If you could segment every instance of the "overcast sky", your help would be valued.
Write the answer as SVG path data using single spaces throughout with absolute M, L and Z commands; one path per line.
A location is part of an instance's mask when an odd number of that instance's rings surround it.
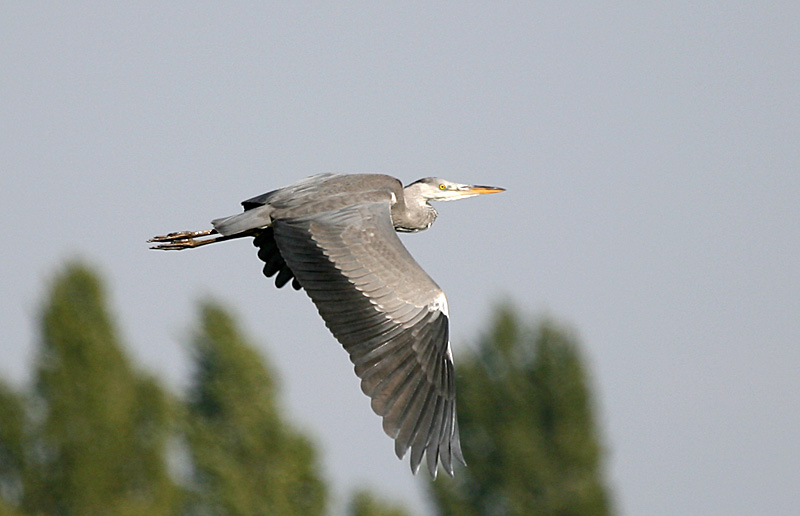
M 186 382 L 188 343 L 198 299 L 210 294 L 226 302 L 282 375 L 283 399 L 293 419 L 321 443 L 325 468 L 340 506 L 351 487 L 366 484 L 420 511 L 425 506 L 422 485 L 398 459 L 361 391 L 346 354 L 328 333 L 304 293 L 276 289 L 263 277 L 253 248 L 244 240 L 182 253 L 148 252 L 145 239 L 168 231 L 206 228 L 210 219 L 239 212 L 239 201 L 318 172 L 383 172 L 409 181 L 429 175 L 508 188 L 504 194 L 439 205 L 440 218 L 429 231 L 402 239 L 449 296 L 455 358 L 484 332 L 494 302 L 509 298 L 531 319 L 546 313 L 571 326 L 580 334 L 595 388 L 611 486 L 621 514 L 724 516 L 732 514 L 794 515 L 800 505 L 800 66 L 800 3 L 790 2 L 566 2 L 238 3 L 221 8 L 214 2 L 11 2 L 0 6 L 0 215 L 3 226 L 0 284 L 0 374 L 18 385 L 26 380 L 37 338 L 36 315 L 49 281 L 65 261 L 77 255 L 99 267 L 109 287 L 113 305 L 133 357 L 177 389 Z

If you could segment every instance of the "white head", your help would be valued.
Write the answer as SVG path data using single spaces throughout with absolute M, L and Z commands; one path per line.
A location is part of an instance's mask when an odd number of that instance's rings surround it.
M 462 199 L 483 194 L 503 192 L 505 188 L 462 184 L 456 183 L 441 178 L 431 177 L 416 180 L 404 188 L 406 199 L 417 200 L 421 202 L 426 202 L 431 200 L 440 201 L 448 201 Z

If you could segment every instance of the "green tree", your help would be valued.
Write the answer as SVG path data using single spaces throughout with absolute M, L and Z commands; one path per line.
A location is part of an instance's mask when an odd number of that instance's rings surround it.
M 578 345 L 574 338 L 551 322 L 546 321 L 536 327 L 524 328 L 511 306 L 498 308 L 490 335 L 482 340 L 476 353 L 461 360 L 458 365 L 459 415 L 463 446 L 468 467 L 457 471 L 455 478 L 430 483 L 431 493 L 440 513 L 447 515 L 513 515 L 604 516 L 610 514 L 609 495 L 602 479 L 602 451 L 594 421 L 591 396 Z
M 381 500 L 367 490 L 359 490 L 353 496 L 350 503 L 349 516 L 409 516 L 409 513 L 399 505 Z
M 13 507 L 2 500 L 0 500 L 0 516 L 23 516 L 23 514 L 15 509 Z
M 319 475 L 315 450 L 310 441 L 284 420 L 276 399 L 277 393 L 273 372 L 241 334 L 230 315 L 214 303 L 204 303 L 201 308 L 201 328 L 194 340 L 195 371 L 188 403 L 187 441 L 193 467 L 193 494 L 189 513 L 234 516 L 255 516 L 260 515 L 283 516 L 297 515 L 310 516 L 323 514 L 326 506 L 326 488 Z
M 99 515 L 170 514 L 176 504 L 177 490 L 169 479 L 163 459 L 167 428 L 165 395 L 156 382 L 134 371 L 118 339 L 117 330 L 108 310 L 106 296 L 100 280 L 86 265 L 75 263 L 67 266 L 55 280 L 41 316 L 41 335 L 36 365 L 30 474 L 26 479 L 23 505 L 29 513 L 86 516 Z
M 0 516 L 14 514 L 12 507 L 18 505 L 22 492 L 24 469 L 24 432 L 25 416 L 23 402 L 19 395 L 4 383 L 0 381 Z

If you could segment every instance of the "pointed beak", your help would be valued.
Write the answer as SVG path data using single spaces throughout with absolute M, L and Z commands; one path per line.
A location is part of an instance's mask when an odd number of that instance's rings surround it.
M 462 190 L 466 193 L 474 194 L 475 195 L 480 194 L 484 194 L 497 193 L 505 191 L 505 189 L 500 187 L 489 186 L 473 185 L 468 185 Z

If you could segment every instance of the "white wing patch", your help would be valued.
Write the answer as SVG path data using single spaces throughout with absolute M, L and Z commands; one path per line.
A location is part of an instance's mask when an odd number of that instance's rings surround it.
M 440 311 L 449 318 L 449 312 L 448 303 L 444 292 L 440 292 L 434 300 L 429 306 L 429 311 Z
M 447 300 L 445 295 L 443 291 L 441 291 L 434 300 L 429 306 L 429 311 L 440 311 L 446 316 L 449 322 L 449 309 Z M 449 361 L 453 364 L 454 360 L 451 345 L 449 338 L 448 339 L 446 351 L 446 355 Z

